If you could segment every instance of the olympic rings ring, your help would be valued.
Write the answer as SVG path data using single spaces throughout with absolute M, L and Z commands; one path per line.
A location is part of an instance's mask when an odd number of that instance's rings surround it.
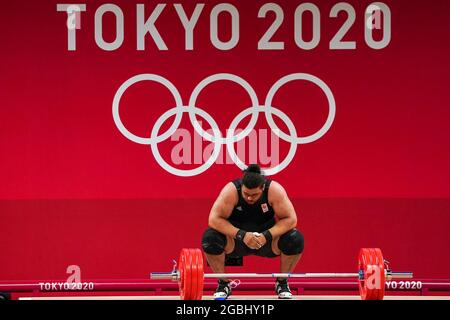
M 206 78 L 199 83 L 193 91 L 190 98 L 189 103 L 190 110 L 189 115 L 191 122 L 194 126 L 196 132 L 207 140 L 212 142 L 211 136 L 205 131 L 201 127 L 198 123 L 192 108 L 196 106 L 196 101 L 200 91 L 213 82 L 220 80 L 228 80 L 239 84 L 246 90 L 250 97 L 252 102 L 252 106 L 258 106 L 259 102 L 256 93 L 248 82 L 241 78 L 235 75 L 231 74 L 216 74 Z M 252 117 L 248 125 L 236 138 L 238 141 L 242 139 L 249 134 L 256 124 L 258 117 L 258 112 L 252 113 Z M 220 139 L 222 144 L 226 144 L 228 140 L 224 139 Z
M 222 145 L 226 145 L 227 150 L 232 160 L 239 168 L 244 169 L 246 166 L 236 153 L 234 149 L 234 143 L 245 138 L 256 125 L 260 112 L 264 112 L 267 121 L 271 129 L 277 136 L 291 144 L 288 154 L 282 162 L 271 168 L 263 168 L 265 175 L 273 175 L 285 169 L 294 158 L 298 144 L 306 144 L 316 141 L 326 134 L 331 127 L 336 113 L 336 104 L 331 89 L 318 77 L 304 73 L 293 73 L 280 78 L 269 90 L 264 105 L 260 105 L 256 92 L 247 81 L 237 75 L 226 73 L 218 73 L 205 78 L 195 87 L 189 99 L 188 105 L 184 106 L 179 91 L 170 81 L 160 75 L 152 74 L 140 74 L 132 77 L 124 82 L 117 91 L 113 100 L 113 119 L 120 132 L 128 139 L 136 143 L 150 145 L 153 154 L 159 165 L 167 171 L 175 175 L 184 177 L 197 175 L 207 170 L 218 158 Z M 325 93 L 328 101 L 329 111 L 325 124 L 315 133 L 305 137 L 299 137 L 293 123 L 287 115 L 272 105 L 273 98 L 278 90 L 287 83 L 295 80 L 304 80 L 314 83 Z M 122 96 L 129 87 L 141 81 L 152 81 L 160 83 L 170 91 L 175 101 L 175 106 L 164 113 L 158 118 L 152 129 L 150 138 L 137 136 L 128 130 L 121 120 L 119 113 L 119 107 Z M 203 138 L 214 143 L 214 149 L 209 159 L 201 166 L 193 169 L 185 170 L 172 167 L 160 155 L 157 144 L 166 140 L 175 133 L 181 123 L 182 117 L 187 111 L 190 121 L 197 133 Z M 238 114 L 232 121 L 225 138 L 221 134 L 219 127 L 213 118 L 205 111 L 196 106 L 197 99 L 201 91 L 209 84 L 222 80 L 232 81 L 243 87 L 249 95 L 252 105 Z M 212 128 L 213 136 L 203 129 L 196 118 L 197 114 L 205 119 Z M 279 129 L 273 119 L 272 114 L 278 116 L 286 125 L 289 131 L 289 135 Z M 236 128 L 241 121 L 251 114 L 251 119 L 245 129 L 238 134 L 234 135 Z M 175 114 L 175 120 L 167 131 L 159 135 L 159 131 L 164 122 Z
M 169 81 L 163 77 L 153 74 L 141 74 L 133 77 L 124 82 L 115 94 L 113 102 L 113 118 L 116 125 L 119 130 L 125 137 L 134 142 L 141 144 L 151 144 L 161 142 L 169 138 L 177 129 L 182 119 L 182 115 L 183 111 L 182 106 L 182 99 L 180 94 L 174 85 Z M 131 86 L 142 81 L 154 81 L 166 86 L 172 94 L 174 96 L 176 105 L 179 110 L 176 114 L 176 119 L 170 128 L 155 140 L 150 139 L 152 138 L 145 138 L 137 136 L 127 130 L 121 120 L 119 113 L 119 103 L 124 92 Z

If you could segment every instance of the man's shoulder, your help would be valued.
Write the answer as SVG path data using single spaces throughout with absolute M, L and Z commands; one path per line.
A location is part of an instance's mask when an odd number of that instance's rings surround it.
M 236 190 L 236 186 L 232 183 L 234 182 L 228 182 L 223 188 L 221 192 L 219 197 L 220 201 L 228 203 L 230 202 L 234 204 L 237 202 L 238 198 Z
M 284 188 L 281 184 L 276 181 L 272 180 L 270 184 L 269 193 L 268 191 L 269 200 L 272 201 L 282 198 L 287 197 L 287 194 Z
M 231 181 L 226 184 L 225 185 L 222 190 L 222 193 L 227 194 L 234 194 L 236 193 L 237 185 L 236 185 L 234 180 L 232 181 Z
M 241 185 L 242 183 L 242 178 L 235 178 L 237 179 L 233 179 L 233 180 L 229 182 L 232 184 L 237 187 Z
M 270 180 L 270 187 L 277 190 L 284 190 L 283 186 L 278 182 L 274 180 Z

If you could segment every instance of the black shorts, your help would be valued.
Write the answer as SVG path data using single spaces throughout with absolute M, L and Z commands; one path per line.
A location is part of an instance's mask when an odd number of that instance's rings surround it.
M 250 248 L 242 241 L 235 239 L 234 242 L 235 242 L 235 246 L 233 251 L 229 254 L 227 254 L 227 256 L 235 258 L 236 257 L 241 257 L 251 255 L 255 255 L 257 256 L 271 258 L 279 256 L 274 253 L 272 249 L 272 240 L 267 241 L 264 246 L 259 249 L 252 249 Z

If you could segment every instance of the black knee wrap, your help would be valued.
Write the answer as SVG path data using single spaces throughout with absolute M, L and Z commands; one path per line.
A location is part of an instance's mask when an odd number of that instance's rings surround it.
M 226 236 L 219 232 L 211 228 L 208 228 L 204 233 L 202 239 L 202 247 L 205 253 L 214 255 L 218 255 L 223 253 L 227 242 Z
M 298 230 L 294 229 L 289 231 L 281 236 L 278 242 L 278 246 L 281 252 L 286 255 L 293 255 L 302 253 L 304 248 L 304 237 Z

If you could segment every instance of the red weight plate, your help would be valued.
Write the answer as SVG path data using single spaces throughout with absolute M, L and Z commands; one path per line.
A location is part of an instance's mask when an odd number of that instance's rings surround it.
M 179 262 L 180 278 L 180 295 L 182 300 L 190 300 L 192 295 L 191 294 L 191 287 L 192 287 L 191 283 L 192 275 L 191 264 L 192 260 L 189 259 L 189 249 L 182 249 L 180 256 Z
M 386 283 L 385 270 L 384 259 L 381 250 L 382 249 L 376 248 L 374 249 L 377 259 L 377 264 L 380 271 L 380 288 L 378 291 L 378 295 L 377 299 L 379 300 L 383 300 L 385 293 L 385 281 Z
M 366 248 L 367 259 L 368 263 L 366 267 L 367 269 L 365 280 L 366 289 L 368 293 L 367 296 L 367 300 L 376 300 L 378 295 L 378 289 L 373 287 L 372 286 L 373 277 L 377 271 L 376 268 L 376 256 L 374 253 L 374 249 L 372 248 Z M 369 283 L 369 278 L 371 278 Z M 370 273 L 369 271 L 370 268 Z
M 372 253 L 370 248 L 363 248 L 360 250 L 359 261 L 359 270 L 362 270 L 364 274 L 363 280 L 360 280 L 359 283 L 360 293 L 362 300 L 371 300 L 376 299 L 376 295 L 378 295 L 375 288 L 371 288 L 368 283 L 368 279 L 372 276 L 373 272 L 373 265 L 375 261 L 375 257 Z
M 377 272 L 378 279 L 376 279 L 377 284 L 379 284 L 379 287 L 373 289 L 373 293 L 372 298 L 374 300 L 382 300 L 384 296 L 385 277 L 384 270 L 384 262 L 381 251 L 379 248 L 373 248 L 369 249 L 371 257 L 372 264 L 372 268 Z
M 366 254 L 366 250 L 365 248 L 361 248 L 359 253 L 358 260 L 358 269 L 359 271 L 364 273 L 362 278 L 359 278 L 358 284 L 361 298 L 362 300 L 366 300 L 367 298 L 367 291 L 365 283 L 366 275 L 366 269 L 367 263 L 366 258 L 367 260 Z
M 188 254 L 188 260 L 191 267 L 191 282 L 190 295 L 189 300 L 195 300 L 197 299 L 198 291 L 198 272 L 197 274 L 198 266 L 197 262 L 198 258 L 195 249 L 189 249 Z
M 359 282 L 360 293 L 362 300 L 382 300 L 384 296 L 385 288 L 385 279 L 384 260 L 380 248 L 364 248 L 360 250 L 359 261 L 359 270 L 363 270 L 364 274 L 364 279 Z M 372 287 L 373 283 L 371 283 L 375 280 L 376 287 Z M 377 276 L 380 278 L 376 279 L 373 279 L 373 276 Z
M 377 256 L 375 252 L 375 249 L 371 248 L 367 248 L 370 256 L 370 268 L 374 271 L 369 275 L 371 276 L 375 276 L 380 273 L 378 272 L 380 271 L 378 268 Z M 378 300 L 379 290 L 381 290 L 377 287 L 376 287 L 369 289 L 371 292 L 370 300 Z M 375 286 L 379 281 L 378 280 L 380 279 L 375 279 Z
M 199 249 L 193 249 L 194 251 L 194 256 L 195 258 L 193 263 L 195 263 L 197 267 L 197 293 L 194 299 L 199 300 L 201 300 L 203 295 L 204 277 L 204 276 L 203 255 L 201 250 Z
M 185 258 L 183 252 L 183 248 L 182 250 L 179 257 L 178 264 L 179 279 L 178 280 L 179 290 L 181 299 L 183 299 L 184 295 L 184 282 L 185 262 Z

